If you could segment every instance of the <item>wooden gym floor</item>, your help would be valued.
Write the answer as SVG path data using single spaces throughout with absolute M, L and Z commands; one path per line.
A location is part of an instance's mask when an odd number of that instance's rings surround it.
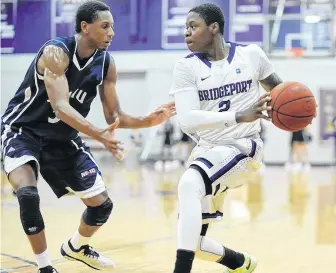
M 314 168 L 308 173 L 287 174 L 282 167 L 267 167 L 263 176 L 257 177 L 250 185 L 230 192 L 225 203 L 225 220 L 211 226 L 208 235 L 217 239 L 227 246 L 237 250 L 251 252 L 259 258 L 259 265 L 255 273 L 298 273 L 335 272 L 336 244 L 336 178 L 330 168 Z M 132 171 L 128 171 L 120 166 L 112 167 L 102 166 L 108 190 L 114 202 L 114 211 L 109 221 L 93 238 L 92 243 L 96 248 L 115 261 L 117 266 L 112 272 L 121 273 L 147 273 L 172 272 L 174 263 L 177 213 L 176 186 L 181 170 L 176 170 L 169 173 L 159 173 L 150 168 L 136 168 Z M 62 242 L 69 239 L 76 229 L 84 207 L 78 198 L 70 196 L 57 200 L 42 180 L 39 184 L 42 212 L 44 216 L 50 253 L 56 267 L 60 273 L 86 273 L 95 271 L 79 263 L 64 260 L 59 253 L 59 248 Z M 36 273 L 38 269 L 33 265 L 34 258 L 20 224 L 18 204 L 11 193 L 7 180 L 2 178 L 1 223 L 1 272 Z M 196 260 L 192 272 L 197 273 L 203 272 L 220 273 L 225 272 L 220 265 Z

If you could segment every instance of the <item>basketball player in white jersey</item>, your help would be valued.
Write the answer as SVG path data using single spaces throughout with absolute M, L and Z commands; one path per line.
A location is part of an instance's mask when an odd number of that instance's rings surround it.
M 259 87 L 259 83 L 269 92 L 276 86 L 282 82 L 274 72 L 272 65 L 263 51 L 256 45 L 243 46 L 225 42 L 223 38 L 224 17 L 222 12 L 218 6 L 211 4 L 202 4 L 190 10 L 187 17 L 185 39 L 188 47 L 193 53 L 182 59 L 177 61 L 174 69 L 173 82 L 170 94 L 174 96 L 178 120 L 182 129 L 185 133 L 198 135 L 199 140 L 189 159 L 188 168 L 180 179 L 178 188 L 179 212 L 177 243 L 177 254 L 174 273 L 190 273 L 195 255 L 204 260 L 220 263 L 226 267 L 225 272 L 244 273 L 250 273 L 256 268 L 257 264 L 256 258 L 248 254 L 236 252 L 223 246 L 205 235 L 210 221 L 221 219 L 223 201 L 228 189 L 235 188 L 243 185 L 251 173 L 257 171 L 261 164 L 263 145 L 259 135 L 260 129 L 260 119 L 270 119 L 261 112 L 272 109 L 265 104 L 271 100 L 268 94 L 262 96 Z

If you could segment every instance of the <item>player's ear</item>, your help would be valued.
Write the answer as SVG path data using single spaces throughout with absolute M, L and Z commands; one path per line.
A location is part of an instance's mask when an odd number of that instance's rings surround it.
M 89 24 L 87 22 L 83 21 L 81 23 L 81 28 L 82 32 L 87 34 L 89 30 L 88 27 L 89 29 Z
M 219 33 L 219 25 L 216 21 L 214 24 L 213 22 L 210 26 L 211 31 L 214 36 L 216 34 Z

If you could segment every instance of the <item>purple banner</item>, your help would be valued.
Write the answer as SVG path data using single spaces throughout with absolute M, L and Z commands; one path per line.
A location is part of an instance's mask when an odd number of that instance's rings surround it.
M 246 44 L 251 43 L 263 44 L 264 25 L 268 22 L 264 19 L 263 13 L 275 14 L 278 1 L 270 0 L 270 7 L 266 6 L 266 1 L 260 0 L 124 0 L 104 0 L 110 6 L 115 22 L 115 36 L 110 48 L 111 51 L 139 50 L 186 49 L 184 41 L 185 22 L 188 11 L 194 6 L 202 3 L 211 2 L 218 4 L 224 12 L 225 20 L 224 38 L 229 41 Z M 75 32 L 75 15 L 79 0 L 27 0 L 21 1 L 3 0 L 1 6 L 1 35 L 2 53 L 35 53 L 47 40 L 60 36 L 72 36 Z M 270 35 L 271 39 L 270 43 L 276 48 L 284 49 L 287 34 L 298 34 L 302 33 L 301 21 L 281 21 L 275 23 L 271 22 Z M 315 47 L 323 47 L 330 44 L 328 33 L 328 25 L 321 21 L 320 25 L 308 26 L 307 31 L 313 32 Z M 300 6 L 284 8 L 284 14 L 300 14 Z M 294 47 L 298 42 L 294 39 L 292 43 Z
M 185 24 L 188 12 L 193 7 L 199 4 L 206 2 L 211 2 L 220 6 L 223 11 L 225 15 L 228 15 L 229 7 L 229 2 L 227 1 L 215 0 L 211 1 L 189 0 L 162 0 L 162 39 L 161 37 L 162 42 L 161 46 L 165 49 L 185 49 L 187 48 L 184 42 Z M 225 37 L 228 37 L 229 24 L 228 21 L 225 25 Z
M 319 109 L 320 109 L 318 117 L 319 118 L 320 138 L 321 141 L 330 138 L 328 137 L 332 138 L 331 135 L 335 132 L 335 128 L 334 126 L 333 121 L 336 117 L 336 87 L 333 89 L 321 89 L 320 91 L 319 102 Z
M 263 12 L 263 0 L 235 0 L 236 4 L 235 11 L 236 9 L 236 14 L 262 14 Z
M 229 38 L 239 43 L 245 44 L 254 43 L 262 45 L 263 41 L 263 35 L 264 19 L 263 15 L 264 11 L 264 7 L 263 0 L 233 0 L 232 3 L 234 6 L 234 13 L 230 15 L 230 20 L 232 24 L 231 37 Z
M 214 0 L 110 0 L 103 1 L 108 4 L 114 17 L 115 25 L 115 36 L 110 48 L 111 51 L 140 50 L 185 49 L 184 39 L 185 23 L 186 17 L 189 10 L 196 5 L 207 2 L 217 3 L 224 11 L 226 18 L 229 18 L 229 1 Z M 38 1 L 34 0 L 16 1 L 4 0 L 2 7 L 2 52 L 27 53 L 35 53 L 46 41 L 55 37 L 64 36 L 72 36 L 75 32 L 75 15 L 79 0 L 44 0 Z M 225 38 L 228 39 L 229 29 L 229 20 L 226 20 L 225 27 Z M 13 16 L 17 11 L 17 19 L 14 23 Z M 14 8 L 13 2 L 18 3 L 17 8 Z
M 12 53 L 14 50 L 15 24 L 16 12 L 16 6 L 14 2 L 7 2 L 3 1 L 1 4 L 1 53 Z
M 248 44 L 249 43 L 254 42 L 261 45 L 263 41 L 263 25 L 257 24 L 250 24 L 247 26 L 245 26 L 245 31 L 237 31 L 235 34 L 235 41 L 238 43 Z
M 161 1 L 155 0 L 130 0 L 126 1 L 116 0 L 107 0 L 106 3 L 110 5 L 112 13 L 114 17 L 115 25 L 115 36 L 111 45 L 110 50 L 120 51 L 127 50 L 161 50 Z
M 110 49 L 115 51 L 132 50 L 156 50 L 161 49 L 161 5 L 160 1 L 154 0 L 107 0 L 103 1 L 110 6 L 115 23 L 114 28 L 115 34 Z M 53 17 L 52 23 L 52 30 L 51 37 L 64 36 L 70 36 L 74 34 L 75 24 L 75 13 L 78 6 L 68 2 L 66 3 L 61 0 L 56 0 L 57 2 L 55 7 L 56 13 Z

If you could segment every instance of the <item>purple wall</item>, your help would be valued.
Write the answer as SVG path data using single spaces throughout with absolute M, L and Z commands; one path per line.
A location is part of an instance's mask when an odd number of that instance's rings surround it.
M 51 0 L 44 0 L 40 1 L 32 0 L 18 1 L 17 8 L 12 4 L 6 4 L 2 9 L 2 25 L 12 26 L 15 31 L 13 38 L 3 34 L 1 38 L 2 48 L 8 48 L 1 51 L 5 53 L 11 53 L 10 48 L 12 47 L 14 53 L 34 53 L 48 40 L 53 36 L 69 36 L 74 34 L 74 20 L 76 7 L 69 4 L 65 10 L 58 0 L 56 6 L 56 16 L 66 15 L 62 21 L 57 24 L 53 24 L 51 9 Z M 194 0 L 105 0 L 106 3 L 110 5 L 115 21 L 115 30 L 116 34 L 109 50 L 161 50 L 166 48 L 163 46 L 162 29 L 162 5 L 166 3 L 169 8 L 178 8 L 185 7 L 188 9 L 199 3 L 210 1 Z M 177 41 L 181 42 L 177 49 L 185 48 L 183 41 L 183 27 L 179 26 L 180 30 L 179 34 L 175 37 L 171 36 L 167 38 L 168 43 L 174 44 Z M 216 3 L 224 10 L 226 18 L 228 18 L 229 5 L 229 1 L 213 0 Z M 167 17 L 173 20 L 172 9 L 167 9 Z M 225 34 L 226 38 L 229 30 L 229 22 L 226 22 Z M 54 26 L 55 34 L 52 34 L 52 26 Z
M 127 50 L 151 50 L 174 49 L 185 49 L 183 34 L 184 30 L 184 20 L 189 9 L 202 2 L 213 2 L 218 4 L 225 13 L 225 39 L 240 43 L 257 42 L 262 42 L 263 38 L 262 25 L 254 22 L 252 17 L 256 14 L 261 16 L 264 11 L 262 0 L 236 0 L 235 14 L 231 16 L 236 17 L 252 16 L 248 24 L 247 31 L 235 32 L 230 24 L 229 4 L 233 2 L 226 0 L 104 0 L 110 7 L 115 20 L 115 30 L 116 34 L 110 49 L 118 51 Z M 13 53 L 34 53 L 49 39 L 54 36 L 69 36 L 74 34 L 74 20 L 76 7 L 69 5 L 65 8 L 60 4 L 63 0 L 57 0 L 56 9 L 56 16 L 63 15 L 61 22 L 56 25 L 52 19 L 51 7 L 52 0 L 20 0 L 17 7 L 12 4 L 6 4 L 1 7 L 2 19 L 2 25 L 7 26 L 8 32 L 3 32 L 1 37 L 2 47 L 8 49 L 1 52 L 11 53 L 9 48 L 13 47 Z M 289 31 L 300 31 L 300 23 L 289 24 L 283 23 L 280 30 L 280 35 L 276 46 L 284 47 L 284 35 Z M 10 25 L 15 29 L 14 37 L 11 37 Z M 251 5 L 260 10 L 248 10 Z M 286 14 L 294 11 L 286 10 Z M 52 34 L 53 25 L 55 30 Z

